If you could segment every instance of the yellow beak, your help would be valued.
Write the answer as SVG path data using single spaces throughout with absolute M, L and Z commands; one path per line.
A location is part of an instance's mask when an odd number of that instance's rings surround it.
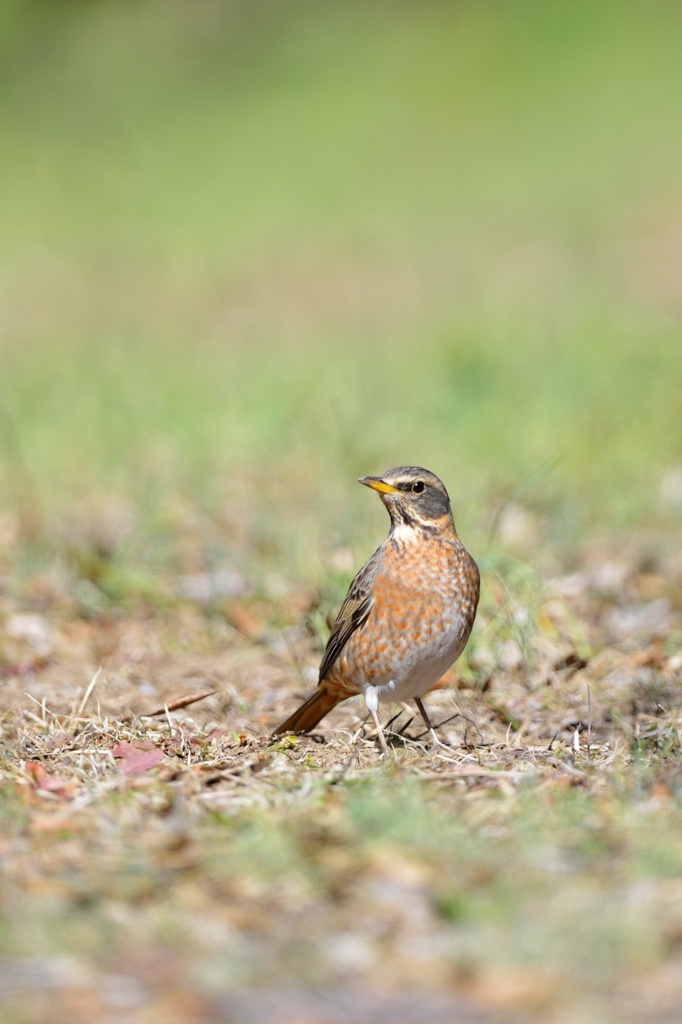
M 399 492 L 397 488 L 387 483 L 379 477 L 367 476 L 358 479 L 360 483 L 382 494 L 391 494 Z

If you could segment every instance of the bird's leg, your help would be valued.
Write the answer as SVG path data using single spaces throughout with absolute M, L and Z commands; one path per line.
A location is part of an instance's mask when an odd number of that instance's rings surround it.
M 443 743 L 437 736 L 421 698 L 417 697 L 413 697 L 415 702 L 423 720 L 426 725 L 434 744 L 451 752 L 451 747 L 447 744 Z
M 381 724 L 378 717 L 378 709 L 379 703 L 378 692 L 378 688 L 373 686 L 367 686 L 364 693 L 366 706 L 374 722 L 385 758 L 389 756 L 389 750 L 386 742 Z

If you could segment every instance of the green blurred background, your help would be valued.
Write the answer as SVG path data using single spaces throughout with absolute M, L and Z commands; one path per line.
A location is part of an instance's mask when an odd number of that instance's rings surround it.
M 166 543 L 193 523 L 209 523 L 228 545 L 297 573 L 315 573 L 321 548 L 348 543 L 363 551 L 386 523 L 353 478 L 413 461 L 436 471 L 447 483 L 463 537 L 481 548 L 502 501 L 518 498 L 532 514 L 538 540 L 572 548 L 586 533 L 678 525 L 682 504 L 682 129 L 682 9 L 674 2 L 413 2 L 277 3 L 266 0 L 5 1 L 0 26 L 0 318 L 1 322 L 0 497 L 5 525 L 48 540 L 79 508 L 125 507 L 134 524 L 126 535 L 137 559 L 202 560 L 196 546 Z

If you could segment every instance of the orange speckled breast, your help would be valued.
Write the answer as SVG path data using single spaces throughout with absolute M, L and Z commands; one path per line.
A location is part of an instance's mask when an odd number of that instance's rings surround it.
M 390 537 L 383 545 L 381 565 L 373 584 L 373 603 L 366 622 L 353 633 L 327 676 L 329 683 L 350 694 L 362 692 L 367 686 L 377 686 L 382 700 L 397 701 L 422 696 L 455 661 L 465 646 L 472 628 L 479 596 L 479 574 L 475 563 L 457 537 L 419 537 L 419 543 L 402 542 Z

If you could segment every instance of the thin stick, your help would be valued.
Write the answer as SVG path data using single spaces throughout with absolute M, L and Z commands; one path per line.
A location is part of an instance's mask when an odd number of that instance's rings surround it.
M 453 765 L 452 773 L 458 776 L 476 778 L 493 778 L 522 779 L 531 777 L 533 773 L 532 768 L 527 771 L 486 769 L 478 766 L 463 764 L 443 754 L 438 753 L 436 756 L 441 760 Z M 442 779 L 447 776 L 436 774 L 435 777 Z M 420 772 L 421 775 L 429 774 Z
M 89 686 L 87 688 L 77 711 L 77 716 L 82 715 L 83 711 L 102 671 L 101 666 L 94 675 L 90 682 Z
M 206 693 L 194 694 L 181 697 L 153 711 L 139 714 L 140 718 L 164 716 L 169 712 L 180 710 L 203 699 L 211 696 L 217 692 L 217 689 Z M 118 720 L 124 722 L 130 722 L 134 716 L 131 715 Z
M 48 714 L 53 717 L 57 717 L 47 706 L 45 697 L 40 701 L 35 697 L 30 694 L 31 693 L 26 692 L 26 696 L 37 705 L 41 710 L 41 714 L 43 718 Z

